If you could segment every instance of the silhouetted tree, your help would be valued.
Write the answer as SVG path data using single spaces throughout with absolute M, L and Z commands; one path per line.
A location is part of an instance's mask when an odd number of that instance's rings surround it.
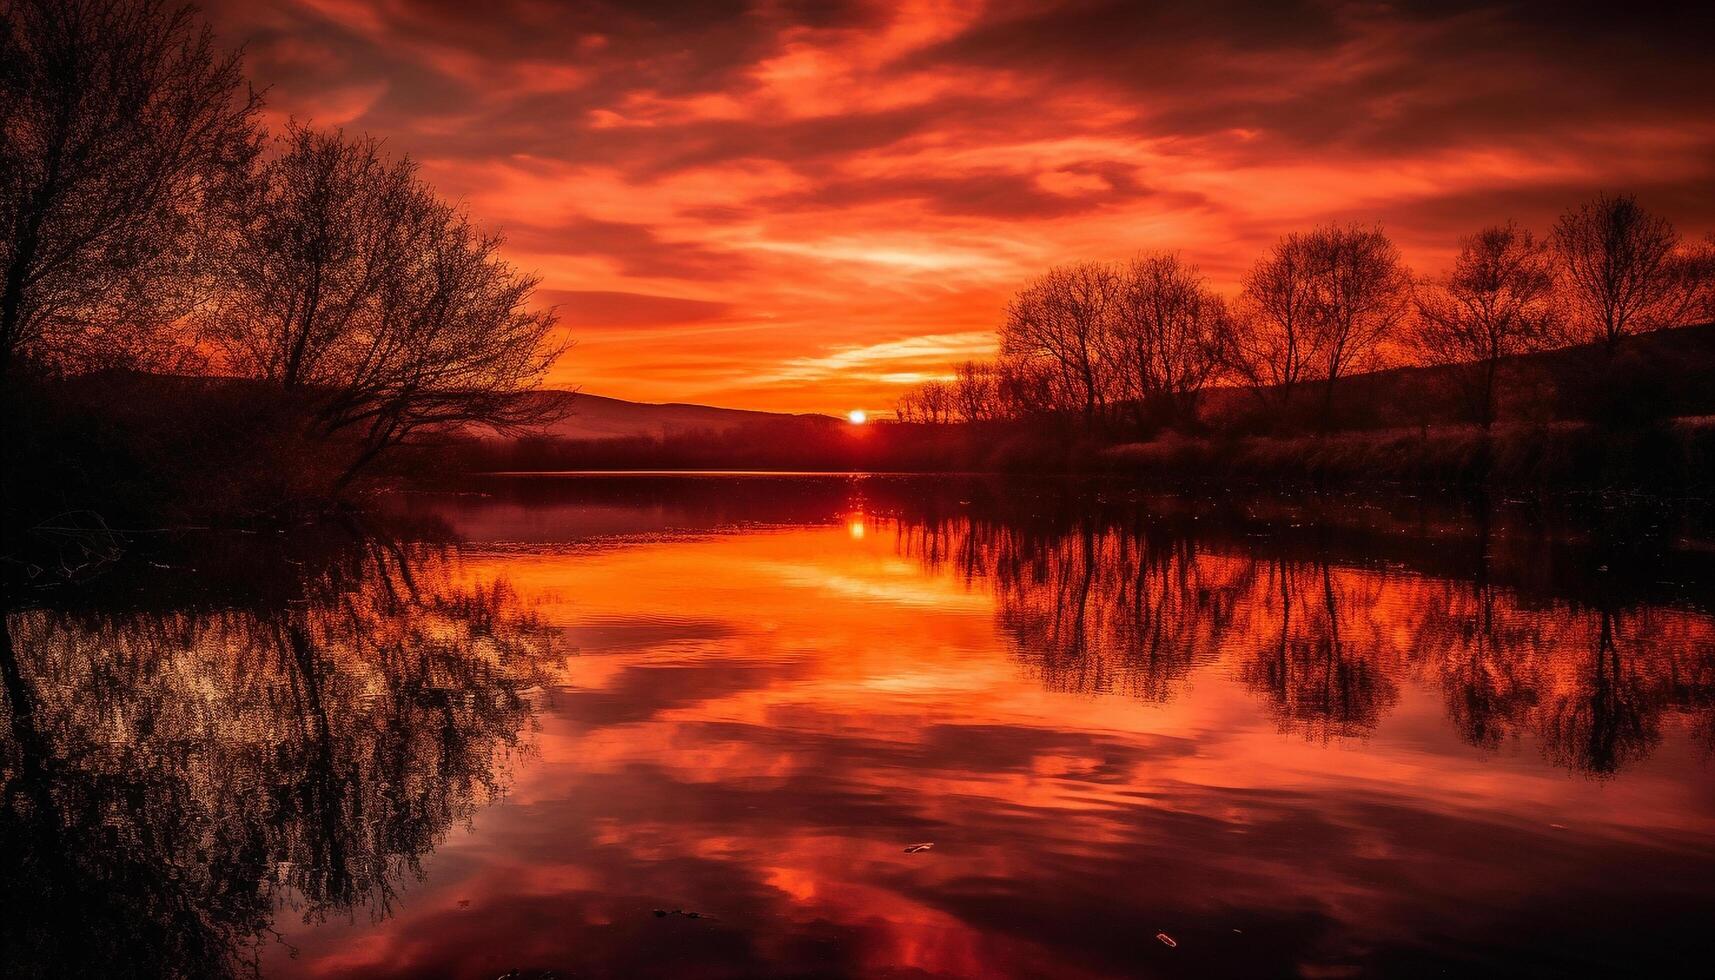
M 920 382 L 909 389 L 896 401 L 895 414 L 897 419 L 902 422 L 919 423 L 933 422 L 932 411 L 928 403 L 938 400 L 938 395 L 927 390 L 932 386 L 939 388 L 942 382 L 936 381 Z
M 997 371 L 995 365 L 985 362 L 967 361 L 957 366 L 953 387 L 953 397 L 957 418 L 968 423 L 979 423 L 993 421 L 1001 416 L 1001 407 L 999 403 Z
M 197 295 L 197 277 L 210 224 L 225 213 L 225 202 L 257 151 L 259 100 L 243 80 L 238 55 L 221 55 L 189 6 L 170 8 L 158 0 L 9 0 L 0 7 L 0 376 L 22 358 L 62 370 L 146 360 L 154 332 L 187 311 Z
M 897 402 L 896 415 L 900 421 L 943 424 L 955 422 L 974 423 L 993 421 L 1002 416 L 995 364 L 967 360 L 956 367 L 954 376 L 951 380 L 933 379 L 920 383 L 906 392 Z
M 1140 431 L 1155 423 L 1171 425 L 1196 422 L 1196 399 L 1218 366 L 1227 324 L 1225 304 L 1208 286 L 1198 270 L 1169 252 L 1136 257 L 1121 271 L 1104 338 L 1108 359 L 1114 365 L 1118 390 L 1131 404 Z
M 1244 310 L 1230 346 L 1229 363 L 1256 388 L 1271 390 L 1283 410 L 1298 386 L 1313 379 L 1323 384 L 1323 423 L 1330 422 L 1333 393 L 1341 377 L 1370 366 L 1376 354 L 1407 313 L 1411 293 L 1409 276 L 1394 245 L 1379 228 L 1332 225 L 1309 232 L 1288 234 L 1250 272 L 1243 290 Z
M 1048 367 L 1057 410 L 1081 412 L 1086 425 L 1093 427 L 1099 413 L 1105 409 L 1113 388 L 1112 370 L 1103 355 L 1103 335 L 1118 286 L 1117 272 L 1108 264 L 1088 262 L 1056 267 L 1023 289 L 1009 305 L 999 341 L 1003 355 L 1040 361 Z
M 1715 321 L 1715 231 L 1706 234 L 1701 241 L 1683 249 L 1673 262 L 1685 303 L 1684 320 L 1696 323 Z
M 953 387 L 946 380 L 932 379 L 921 384 L 908 394 L 901 407 L 902 420 L 939 424 L 949 423 L 955 419 L 956 406 Z
M 918 389 L 914 387 L 909 389 L 896 400 L 894 413 L 897 420 L 903 422 L 913 422 L 918 421 L 916 415 L 918 410 L 916 393 Z
M 502 240 L 475 229 L 464 214 L 439 201 L 409 160 L 387 161 L 375 141 L 291 126 L 278 153 L 261 168 L 227 264 L 225 297 L 211 324 L 236 370 L 308 397 L 320 436 L 355 436 L 357 451 L 339 482 L 343 484 L 380 453 L 420 432 L 479 426 L 507 430 L 545 421 L 558 411 L 547 399 L 527 397 L 565 346 L 551 341 L 555 317 L 527 305 L 538 279 L 519 273 L 496 255 Z
M 1321 228 L 1307 235 L 1311 253 L 1313 322 L 1317 335 L 1318 369 L 1323 385 L 1323 425 L 1331 421 L 1333 394 L 1341 377 L 1373 367 L 1379 351 L 1407 315 L 1411 296 L 1411 279 L 1394 245 L 1380 229 L 1355 226 Z
M 382 313 L 382 305 L 403 288 L 410 248 L 434 201 L 417 183 L 410 161 L 387 162 L 374 139 L 351 140 L 292 124 L 281 139 L 277 156 L 263 165 L 246 202 L 244 223 L 225 266 L 226 296 L 212 324 L 233 368 L 247 376 L 275 382 L 288 390 L 339 384 L 349 366 L 351 331 Z
M 1611 352 L 1624 337 L 1670 325 L 1681 310 L 1684 294 L 1670 259 L 1680 239 L 1669 221 L 1642 208 L 1633 195 L 1601 195 L 1563 214 L 1554 228 L 1553 243 L 1560 262 L 1568 299 L 1576 306 L 1578 317 L 1575 323 L 1587 340 L 1603 342 Z
M 1314 291 L 1312 287 L 1314 260 L 1307 237 L 1294 233 L 1279 240 L 1267 255 L 1256 263 L 1243 282 L 1238 315 L 1235 319 L 1227 352 L 1227 364 L 1257 392 L 1273 400 L 1275 409 L 1286 410 L 1300 384 L 1315 376 L 1319 358 Z
M 1053 369 L 1039 359 L 1025 355 L 1002 355 L 995 363 L 995 386 L 998 411 L 1002 417 L 1020 419 L 1040 417 L 1055 412 Z
M 1477 421 L 1487 430 L 1495 419 L 1496 382 L 1501 360 L 1543 349 L 1558 319 L 1552 258 L 1546 244 L 1511 223 L 1491 227 L 1464 239 L 1452 272 L 1418 293 L 1417 353 L 1427 363 L 1453 365 L 1472 404 Z

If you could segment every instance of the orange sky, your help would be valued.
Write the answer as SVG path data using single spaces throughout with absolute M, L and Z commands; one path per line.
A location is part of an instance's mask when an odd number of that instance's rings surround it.
M 550 382 L 616 397 L 799 411 L 888 410 L 902 387 L 992 350 L 992 333 L 1008 293 L 1048 263 L 1178 248 L 1225 286 L 1280 232 L 1331 219 L 1382 220 L 1420 272 L 1439 269 L 1460 235 L 1509 216 L 1541 229 L 1566 205 L 1603 188 L 1632 190 L 1691 234 L 1715 228 L 1715 60 L 1706 56 L 1713 15 L 1629 5 L 1619 21 L 1608 4 L 1523 2 L 1502 8 L 1438 3 L 895 3 L 557 3 L 550 0 L 212 0 L 209 13 L 223 41 L 246 42 L 251 75 L 268 89 L 269 115 L 372 133 L 419 159 L 429 180 L 509 238 L 508 257 L 543 276 L 542 300 L 556 305 L 577 346 L 556 368 Z

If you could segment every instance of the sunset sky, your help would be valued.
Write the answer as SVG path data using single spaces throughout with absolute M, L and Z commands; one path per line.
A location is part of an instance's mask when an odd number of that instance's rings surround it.
M 615 397 L 794 411 L 888 410 L 902 387 L 989 351 L 1007 294 L 1052 262 L 1177 248 L 1226 287 L 1278 233 L 1332 219 L 1382 221 L 1420 273 L 1440 269 L 1460 235 L 1507 217 L 1544 229 L 1557 211 L 1599 189 L 1631 190 L 1692 235 L 1715 227 L 1715 18 L 1688 5 L 1625 4 L 1227 3 L 557 3 L 546 0 L 209 0 L 208 13 L 225 43 L 246 42 L 250 75 L 268 90 L 269 116 L 369 132 L 420 161 L 427 179 L 508 237 L 507 256 L 543 277 L 542 301 L 555 304 L 576 345 L 549 381 Z

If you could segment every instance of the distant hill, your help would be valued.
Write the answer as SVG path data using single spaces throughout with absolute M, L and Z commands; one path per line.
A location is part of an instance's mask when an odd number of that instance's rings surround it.
M 548 391 L 536 396 L 561 401 L 567 410 L 565 417 L 531 434 L 574 440 L 607 439 L 644 436 L 658 438 L 697 432 L 725 432 L 761 423 L 798 420 L 835 424 L 839 421 L 829 416 L 812 414 L 796 415 L 678 403 L 655 404 L 635 402 L 578 392 Z
M 660 438 L 704 432 L 725 433 L 752 426 L 785 423 L 838 426 L 845 420 L 815 413 L 795 414 L 737 409 L 682 403 L 644 403 L 584 393 L 548 389 L 519 396 L 558 404 L 565 411 L 561 419 L 523 434 L 573 440 L 596 440 L 643 437 Z M 149 402 L 173 395 L 180 398 L 191 392 L 218 392 L 242 398 L 247 392 L 272 392 L 275 388 L 261 381 L 227 376 L 157 373 L 120 369 L 108 369 L 75 376 L 65 382 L 69 387 L 88 392 L 106 392 L 111 399 Z M 492 429 L 475 425 L 464 428 L 463 434 L 478 438 L 493 437 Z

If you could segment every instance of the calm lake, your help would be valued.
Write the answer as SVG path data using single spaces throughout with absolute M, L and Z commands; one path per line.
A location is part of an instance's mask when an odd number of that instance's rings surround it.
M 732 475 L 493 476 L 461 493 L 398 495 L 371 521 L 260 535 L 203 531 L 154 536 L 77 587 L 41 586 L 6 615 L 2 939 L 7 975 L 204 975 L 258 971 L 266 977 L 1243 976 L 1702 973 L 1715 948 L 1715 539 L 1706 514 L 1637 502 L 1584 501 L 1553 509 L 1506 501 L 1155 497 L 1079 483 L 1004 487 L 988 479 Z

